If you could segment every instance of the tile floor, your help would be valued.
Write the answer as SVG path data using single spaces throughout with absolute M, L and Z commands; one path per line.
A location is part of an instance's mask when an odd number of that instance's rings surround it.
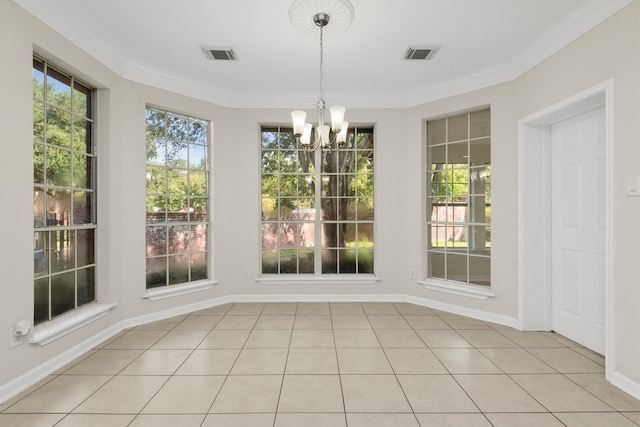
M 554 333 L 521 332 L 505 327 L 405 303 L 304 303 L 253 303 L 229 304 L 125 330 L 23 393 L 0 405 L 0 426 L 69 426 L 275 427 L 306 427 L 545 426 L 640 426 L 640 402 L 604 381 L 604 358 Z

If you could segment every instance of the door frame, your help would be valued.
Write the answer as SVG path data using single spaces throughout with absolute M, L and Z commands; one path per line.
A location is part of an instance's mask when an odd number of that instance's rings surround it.
M 612 266 L 614 226 L 613 219 L 613 195 L 614 191 L 613 170 L 613 99 L 614 87 L 611 79 L 545 108 L 518 121 L 518 325 L 522 331 L 551 331 L 551 263 L 551 186 L 550 177 L 551 165 L 550 142 L 550 125 L 604 106 L 605 121 L 606 191 L 605 198 L 606 212 L 605 251 L 605 308 L 606 312 L 605 341 L 606 373 L 613 372 L 613 317 L 613 270 Z

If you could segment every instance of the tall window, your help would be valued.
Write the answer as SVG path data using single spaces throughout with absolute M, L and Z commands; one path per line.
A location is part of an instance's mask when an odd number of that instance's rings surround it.
M 262 127 L 262 153 L 261 175 L 262 197 L 262 274 L 374 274 L 374 157 L 373 128 L 350 128 L 346 143 L 337 150 L 322 150 L 310 151 L 297 143 L 291 128 Z
M 490 109 L 457 115 L 427 122 L 427 255 L 427 278 L 459 282 L 466 284 L 491 286 L 490 261 L 491 235 L 491 170 Z
M 33 203 L 34 227 L 34 324 L 42 323 L 95 301 L 95 250 L 96 216 L 95 207 L 96 193 L 95 178 L 96 160 L 92 133 L 93 119 L 91 87 L 78 81 L 75 77 L 38 58 L 33 59 L 33 94 L 34 178 Z
M 146 223 L 146 288 L 153 288 L 208 279 L 209 229 L 208 225 L 209 199 L 209 166 L 208 141 L 209 128 L 208 121 L 151 108 L 146 110 Z

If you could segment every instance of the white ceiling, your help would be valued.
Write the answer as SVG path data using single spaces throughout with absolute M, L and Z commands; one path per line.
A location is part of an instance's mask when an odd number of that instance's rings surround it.
M 228 107 L 314 108 L 319 88 L 319 39 L 301 35 L 289 21 L 288 10 L 294 0 L 13 0 L 123 77 L 178 92 Z M 352 24 L 341 34 L 325 40 L 325 93 L 328 106 L 340 103 L 352 108 L 387 108 L 412 106 L 450 95 L 510 80 L 526 71 L 623 7 L 632 0 L 351 0 L 355 12 Z M 440 50 L 431 61 L 404 61 L 401 55 L 412 45 L 442 45 Z M 233 47 L 239 57 L 238 61 L 211 61 L 206 59 L 198 45 Z

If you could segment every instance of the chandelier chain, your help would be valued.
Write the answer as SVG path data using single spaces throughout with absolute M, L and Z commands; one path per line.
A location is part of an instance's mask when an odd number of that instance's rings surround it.
M 324 25 L 321 25 L 320 28 L 320 93 L 318 103 L 319 104 L 318 108 L 324 110 L 325 106 L 325 100 L 323 80 L 324 75 L 323 70 L 323 57 L 324 53 L 323 44 L 323 33 Z

